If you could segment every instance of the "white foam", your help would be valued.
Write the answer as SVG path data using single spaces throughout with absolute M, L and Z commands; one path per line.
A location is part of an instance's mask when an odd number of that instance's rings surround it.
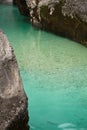
M 70 127 L 75 127 L 75 125 L 71 123 L 64 123 L 59 125 L 58 124 L 58 128 L 63 128 L 63 129 L 68 127 L 72 128 Z M 74 128 L 70 129 L 68 130 L 74 130 Z

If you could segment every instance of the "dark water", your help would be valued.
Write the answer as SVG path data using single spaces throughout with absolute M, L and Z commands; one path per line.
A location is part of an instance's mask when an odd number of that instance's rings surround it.
M 30 25 L 28 18 L 21 16 L 16 7 L 8 6 L 4 5 L 0 5 L 0 27 L 6 34 L 15 51 L 19 66 L 24 86 L 26 92 L 28 97 L 29 97 L 29 106 L 30 122 L 31 130 L 87 130 L 87 48 L 81 45 L 71 41 L 40 30 L 36 29 Z

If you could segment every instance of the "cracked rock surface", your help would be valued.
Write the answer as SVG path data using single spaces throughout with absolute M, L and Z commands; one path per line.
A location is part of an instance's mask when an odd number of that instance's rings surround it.
M 16 59 L 12 48 L 9 43 L 9 42 L 6 37 L 3 33 L 4 32 L 0 31 L 0 130 L 29 130 L 28 123 L 28 112 L 27 108 L 28 106 L 27 97 L 23 89 L 22 82 L 20 76 Z

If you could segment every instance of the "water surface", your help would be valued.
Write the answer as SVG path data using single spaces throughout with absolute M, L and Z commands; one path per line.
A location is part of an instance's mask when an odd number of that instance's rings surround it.
M 17 58 L 22 78 L 25 90 L 29 99 L 29 106 L 30 122 L 31 130 L 87 130 L 87 48 L 81 45 L 67 39 L 42 31 L 31 26 L 30 22 L 29 24 L 29 19 L 23 16 L 21 16 L 16 7 L 8 6 L 4 5 L 0 5 L 0 28 L 5 32 L 13 47 Z

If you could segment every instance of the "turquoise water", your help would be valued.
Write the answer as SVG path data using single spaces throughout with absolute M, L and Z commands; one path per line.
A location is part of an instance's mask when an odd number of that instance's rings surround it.
M 21 16 L 16 7 L 8 6 L 4 5 L 0 5 L 0 28 L 5 32 L 13 47 L 17 58 L 20 70 L 21 75 L 26 93 L 29 98 L 29 110 L 30 120 L 29 125 L 30 123 L 31 130 L 87 130 L 87 48 L 81 45 L 67 39 L 62 38 L 54 35 L 37 29 L 31 26 L 27 17 Z

